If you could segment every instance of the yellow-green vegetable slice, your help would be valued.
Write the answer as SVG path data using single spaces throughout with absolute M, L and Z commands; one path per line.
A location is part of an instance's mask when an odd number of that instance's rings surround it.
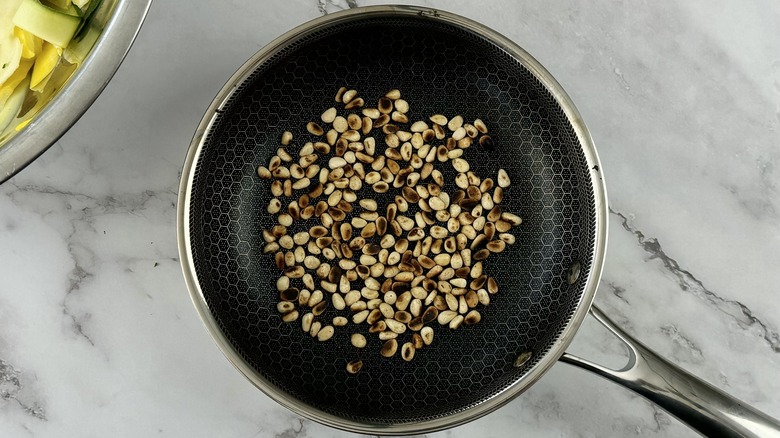
M 79 27 L 81 22 L 80 18 L 51 8 L 40 3 L 39 0 L 22 0 L 13 18 L 13 23 L 17 26 L 56 46 L 63 48 L 67 46 L 70 41 Z
M 0 133 L 3 133 L 9 125 L 17 116 L 27 94 L 30 82 L 28 75 L 23 81 L 19 83 L 11 95 L 0 108 Z
M 23 48 L 21 43 L 14 33 L 14 27 L 12 19 L 21 1 L 22 0 L 0 0 L 0 86 L 15 72 L 19 65 Z

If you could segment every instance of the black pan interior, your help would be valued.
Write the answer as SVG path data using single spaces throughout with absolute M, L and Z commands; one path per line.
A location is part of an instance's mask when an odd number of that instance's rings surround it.
M 593 189 L 580 143 L 562 109 L 546 88 L 518 61 L 486 39 L 460 28 L 422 17 L 364 19 L 332 26 L 307 36 L 258 66 L 223 107 L 205 138 L 192 185 L 190 233 L 196 274 L 208 306 L 235 350 L 256 372 L 285 392 L 322 411 L 360 422 L 380 424 L 423 421 L 460 411 L 488 399 L 522 377 L 555 342 L 581 300 L 582 280 L 570 287 L 565 274 L 574 261 L 580 261 L 584 279 L 590 270 L 594 236 Z M 300 322 L 284 324 L 276 310 L 277 296 L 274 285 L 280 274 L 271 255 L 263 255 L 261 231 L 276 223 L 265 210 L 270 198 L 269 183 L 256 177 L 256 166 L 265 165 L 278 148 L 281 132 L 292 130 L 297 148 L 314 138 L 305 131 L 306 122 L 319 120 L 320 113 L 334 104 L 333 96 L 340 86 L 355 88 L 371 107 L 389 89 L 398 88 L 410 105 L 410 120 L 426 120 L 431 114 L 461 115 L 467 120 L 483 118 L 497 147 L 491 152 L 469 147 L 464 156 L 479 176 L 495 178 L 499 168 L 506 169 L 513 183 L 505 193 L 504 209 L 521 215 L 525 222 L 513 231 L 518 243 L 486 260 L 486 272 L 497 279 L 501 289 L 487 308 L 480 307 L 482 322 L 453 331 L 434 324 L 435 344 L 419 351 L 412 363 L 379 357 L 380 341 L 370 334 L 368 347 L 360 351 L 350 345 L 349 336 L 356 331 L 367 332 L 367 325 L 338 328 L 333 339 L 322 344 L 301 331 Z M 365 364 L 361 373 L 352 377 L 345 372 L 345 362 L 361 358 Z M 533 351 L 532 359 L 520 369 L 512 365 L 519 352 Z M 451 194 L 454 189 L 455 171 L 448 165 L 441 165 Z M 330 308 L 321 319 L 328 322 L 338 314 L 349 316 L 349 312 Z M 298 221 L 289 234 L 305 230 L 315 224 Z M 383 134 L 376 134 L 378 150 L 384 150 Z M 371 191 L 365 193 L 385 204 L 393 197 L 379 198 Z

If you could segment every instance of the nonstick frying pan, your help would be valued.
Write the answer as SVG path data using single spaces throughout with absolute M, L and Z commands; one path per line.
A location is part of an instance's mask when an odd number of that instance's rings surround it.
M 278 402 L 305 417 L 345 430 L 376 434 L 422 433 L 451 427 L 485 415 L 516 397 L 544 374 L 559 359 L 603 375 L 651 399 L 700 432 L 714 436 L 780 436 L 777 421 L 743 404 L 659 357 L 620 330 L 592 305 L 606 252 L 607 202 L 602 173 L 592 139 L 572 102 L 551 75 L 525 51 L 496 32 L 460 16 L 426 8 L 383 6 L 344 11 L 311 21 L 278 38 L 255 55 L 233 75 L 209 107 L 193 139 L 184 165 L 178 205 L 179 245 L 185 278 L 195 305 L 215 341 L 231 362 L 255 385 Z M 357 351 L 348 340 L 357 327 L 339 329 L 329 342 L 320 342 L 301 331 L 299 323 L 285 324 L 276 310 L 277 294 L 274 284 L 280 274 L 271 256 L 262 254 L 262 230 L 275 225 L 275 218 L 264 210 L 271 197 L 267 182 L 257 178 L 256 169 L 276 153 L 282 131 L 291 130 L 299 146 L 311 138 L 303 127 L 332 105 L 334 95 L 341 85 L 356 89 L 370 103 L 396 87 L 410 104 L 409 120 L 423 120 L 435 113 L 487 121 L 496 148 L 490 152 L 473 146 L 463 154 L 478 175 L 495 178 L 499 167 L 507 171 L 512 181 L 501 207 L 523 217 L 523 224 L 513 230 L 518 243 L 487 260 L 484 269 L 501 285 L 478 324 L 454 330 L 436 328 L 435 343 L 420 350 L 412 362 L 379 356 L 380 340 L 368 335 L 368 347 Z M 579 326 L 589 311 L 630 347 L 629 365 L 614 371 L 564 353 Z M 356 358 L 366 363 L 360 373 L 353 376 L 345 373 L 345 363 Z M 301 221 L 289 228 L 290 235 L 312 226 Z M 444 179 L 452 183 L 456 172 L 443 166 Z M 382 206 L 393 199 L 369 192 Z M 323 318 L 350 314 L 330 308 Z

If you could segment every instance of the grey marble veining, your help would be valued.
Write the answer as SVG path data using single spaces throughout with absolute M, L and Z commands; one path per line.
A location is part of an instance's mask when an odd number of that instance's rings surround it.
M 226 361 L 203 328 L 191 304 L 179 269 L 174 215 L 179 175 L 189 142 L 206 107 L 230 74 L 258 49 L 288 29 L 325 13 L 379 2 L 358 0 L 230 1 L 220 7 L 201 1 L 156 1 L 130 55 L 103 94 L 78 124 L 41 158 L 0 187 L 0 436 L 19 437 L 167 436 L 338 437 L 349 435 L 297 417 L 253 388 Z M 610 198 L 608 257 L 596 303 L 620 325 L 672 361 L 777 418 L 780 414 L 780 302 L 776 299 L 780 273 L 780 61 L 780 4 L 768 0 L 660 2 L 455 1 L 400 2 L 443 8 L 487 24 L 522 45 L 553 73 L 578 106 L 597 144 Z M 429 436 L 642 437 L 692 437 L 697 435 L 660 409 L 621 388 L 561 363 L 516 400 L 478 421 Z M 570 351 L 615 367 L 624 363 L 622 346 L 594 321 L 586 320 Z

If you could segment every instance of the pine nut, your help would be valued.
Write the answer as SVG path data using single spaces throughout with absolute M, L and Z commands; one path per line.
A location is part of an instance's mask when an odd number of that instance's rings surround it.
M 496 179 L 481 179 L 470 167 L 465 150 L 478 140 L 482 151 L 495 148 L 485 123 L 479 118 L 469 125 L 458 114 L 450 119 L 440 114 L 410 123 L 409 106 L 398 90 L 392 90 L 378 100 L 376 108 L 362 108 L 366 104 L 354 89 L 340 88 L 335 98 L 347 110 L 354 108 L 356 112 L 340 115 L 335 106 L 324 110 L 319 117 L 324 125 L 311 121 L 306 126 L 308 133 L 325 139 L 307 142 L 297 151 L 298 161 L 283 147 L 292 144 L 292 132 L 281 133 L 281 145 L 267 165 L 257 167 L 258 179 L 269 180 L 272 197 L 266 208 L 279 224 L 263 232 L 263 253 L 274 254 L 274 262 L 283 274 L 277 279 L 278 311 L 286 322 L 298 319 L 296 304 L 312 308 L 302 319 L 302 329 L 322 342 L 332 338 L 336 327 L 349 324 L 344 316 L 333 317 L 333 325 L 324 326 L 313 319 L 331 305 L 337 310 L 351 309 L 353 324 L 367 322 L 384 343 L 382 355 L 393 356 L 398 349 L 397 336 L 409 329 L 416 333 L 401 347 L 403 360 L 411 361 L 418 349 L 433 342 L 433 329 L 424 325 L 436 320 L 451 329 L 481 321 L 476 306 L 490 304 L 490 295 L 498 292 L 498 282 L 484 272 L 483 261 L 492 253 L 500 253 L 517 240 L 509 231 L 523 222 L 519 216 L 501 209 L 505 189 L 511 184 L 507 172 L 499 168 Z M 364 186 L 391 196 L 382 216 L 376 200 L 357 197 Z M 322 223 L 288 236 L 287 229 L 298 221 L 311 219 Z M 454 191 L 438 167 L 448 160 L 456 172 Z M 368 135 L 378 128 L 385 137 L 386 150 L 377 152 L 375 138 Z M 363 362 L 354 360 L 347 365 L 348 372 L 358 373 Z M 361 349 L 368 343 L 363 335 L 354 334 Z M 304 288 L 292 287 L 291 279 L 302 278 Z M 286 209 L 279 197 L 289 197 Z M 325 301 L 323 291 L 333 295 Z M 312 274 L 318 275 L 318 290 Z M 317 162 L 321 155 L 328 165 Z M 415 203 L 419 209 L 408 213 Z
M 366 339 L 362 334 L 356 333 L 351 335 L 351 344 L 357 348 L 363 348 L 365 347 L 367 343 Z
M 401 355 L 404 360 L 408 362 L 412 360 L 414 357 L 416 349 L 412 343 L 411 342 L 407 342 L 403 344 L 401 351 Z
M 317 337 L 318 341 L 323 342 L 329 340 L 333 335 L 335 331 L 334 327 L 330 325 L 328 325 L 319 330 L 318 334 L 317 332 Z
M 379 353 L 384 357 L 389 357 L 393 356 L 396 352 L 398 347 L 398 342 L 394 339 L 388 339 L 383 345 Z

